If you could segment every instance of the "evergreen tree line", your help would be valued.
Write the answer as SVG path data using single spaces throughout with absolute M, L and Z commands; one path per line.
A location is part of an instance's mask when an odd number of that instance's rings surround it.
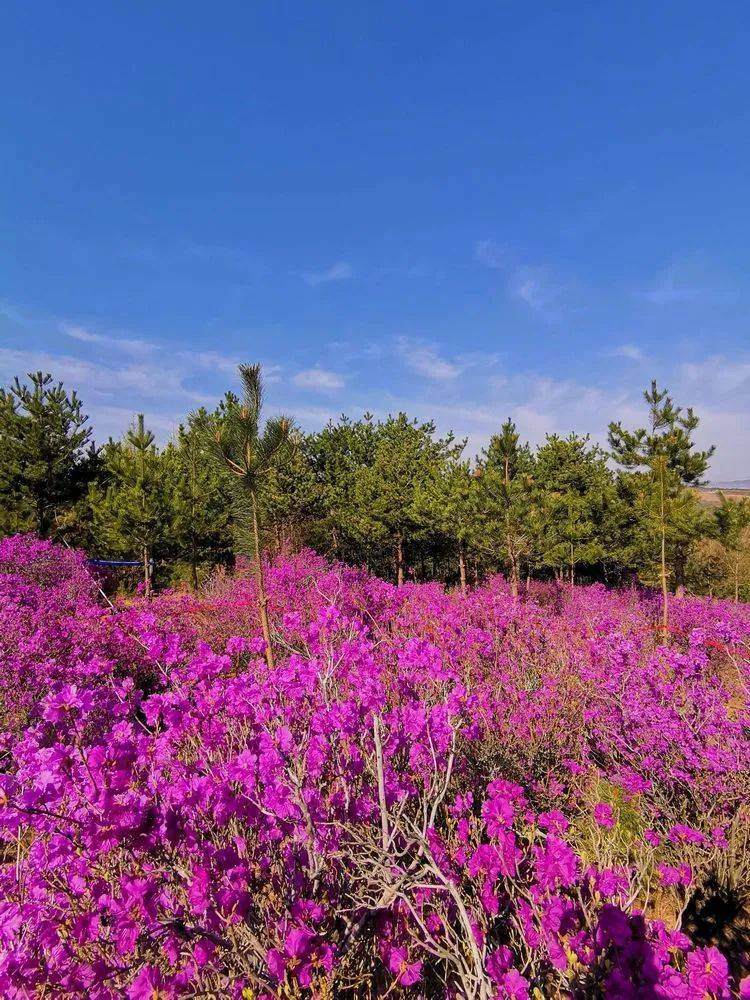
M 665 626 L 670 593 L 684 590 L 750 600 L 750 501 L 724 498 L 712 513 L 701 506 L 695 487 L 703 482 L 713 450 L 699 451 L 693 437 L 699 421 L 691 409 L 683 410 L 654 382 L 645 394 L 645 426 L 632 430 L 610 423 L 608 452 L 585 436 L 551 434 L 536 449 L 523 442 L 512 420 L 504 422 L 482 453 L 470 461 L 463 441 L 437 434 L 435 426 L 400 413 L 383 420 L 339 418 L 315 433 L 304 434 L 287 417 L 262 422 L 262 379 L 258 366 L 241 366 L 242 395 L 227 393 L 215 410 L 191 413 L 167 445 L 160 448 L 140 415 L 122 438 L 94 448 L 91 428 L 79 398 L 47 374 L 33 373 L 0 391 L 0 534 L 29 530 L 85 548 L 94 557 L 136 560 L 145 586 L 184 582 L 196 588 L 217 566 L 230 565 L 237 555 L 311 547 L 330 557 L 361 565 L 395 581 L 436 579 L 465 588 L 497 570 L 505 573 L 515 593 L 531 579 L 620 584 L 634 579 L 662 589 Z

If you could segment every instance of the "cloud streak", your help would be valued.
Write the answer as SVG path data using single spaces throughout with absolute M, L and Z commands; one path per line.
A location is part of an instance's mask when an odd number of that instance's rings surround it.
M 508 294 L 513 298 L 521 302 L 539 317 L 551 322 L 562 320 L 570 311 L 570 306 L 567 300 L 568 288 L 564 285 L 554 281 L 545 268 L 518 261 L 515 254 L 506 246 L 491 240 L 481 240 L 475 246 L 474 257 L 482 267 L 499 273 L 504 278 Z
M 353 278 L 355 274 L 354 267 L 344 259 L 336 262 L 328 268 L 322 271 L 314 272 L 302 272 L 302 277 L 305 283 L 311 287 L 315 287 L 326 284 L 340 282 L 349 280 Z
M 166 438 L 193 408 L 216 405 L 228 383 L 236 378 L 239 358 L 213 350 L 182 350 L 169 342 L 128 337 L 94 329 L 79 323 L 35 316 L 9 306 L 2 306 L 0 313 L 16 331 L 14 338 L 17 346 L 0 348 L 0 384 L 10 382 L 14 376 L 37 370 L 48 371 L 68 387 L 78 390 L 91 417 L 98 441 L 109 435 L 118 436 L 125 430 L 135 412 L 144 412 L 152 427 Z M 263 367 L 266 383 L 279 382 L 281 367 L 269 363 Z M 43 335 L 52 346 L 34 346 Z
M 397 349 L 400 356 L 408 368 L 425 378 L 437 381 L 449 381 L 455 379 L 462 371 L 461 366 L 444 358 L 433 347 L 401 337 L 397 343 Z
M 158 350 L 157 345 L 153 342 L 137 338 L 126 338 L 92 331 L 80 325 L 63 322 L 59 324 L 60 331 L 70 338 L 83 343 L 107 346 L 127 353 L 138 354 L 148 354 Z
M 639 364 L 645 363 L 648 359 L 646 355 L 641 348 L 636 345 L 629 343 L 624 343 L 605 353 L 607 357 L 621 358 Z
M 509 289 L 513 297 L 525 303 L 533 312 L 546 319 L 553 320 L 560 319 L 567 310 L 564 300 L 566 290 L 563 286 L 552 283 L 544 269 L 538 267 L 522 266 L 514 269 L 509 278 Z
M 605 445 L 608 420 L 621 419 L 628 426 L 641 426 L 646 416 L 641 390 L 653 373 L 680 405 L 693 405 L 701 419 L 699 445 L 718 445 L 710 473 L 713 480 L 742 478 L 749 475 L 745 427 L 750 425 L 750 352 L 702 353 L 697 347 L 679 359 L 656 360 L 635 342 L 623 342 L 599 352 L 599 364 L 563 378 L 551 359 L 527 370 L 507 367 L 510 356 L 481 352 L 453 354 L 435 342 L 410 337 L 352 338 L 331 344 L 313 365 L 286 373 L 270 358 L 262 359 L 271 406 L 295 413 L 309 431 L 342 411 L 356 416 L 370 409 L 380 416 L 403 410 L 422 419 L 435 419 L 441 433 L 450 430 L 469 438 L 468 455 L 477 454 L 508 415 L 515 419 L 523 436 L 538 444 L 546 433 L 586 432 Z M 236 384 L 236 368 L 240 358 L 212 347 L 189 349 L 180 344 L 124 336 L 84 324 L 34 316 L 8 306 L 2 309 L 4 345 L 0 350 L 0 384 L 34 369 L 46 370 L 80 393 L 98 436 L 122 434 L 134 413 L 142 410 L 159 435 L 166 437 L 189 411 L 201 405 L 214 406 L 228 387 Z M 601 363 L 608 356 L 628 363 Z
M 343 388 L 346 380 L 339 374 L 316 366 L 296 373 L 292 381 L 298 387 L 315 391 L 330 392 Z

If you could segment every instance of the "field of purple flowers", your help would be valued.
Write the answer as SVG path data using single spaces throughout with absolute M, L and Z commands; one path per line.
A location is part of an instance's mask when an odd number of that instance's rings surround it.
M 176 997 L 296 998 L 421 997 L 489 998 L 608 997 L 701 998 L 750 997 L 750 712 L 750 606 L 698 599 L 674 600 L 670 636 L 658 631 L 659 603 L 643 592 L 536 585 L 516 600 L 499 577 L 463 596 L 434 585 L 396 586 L 306 553 L 268 567 L 269 606 L 278 665 L 266 666 L 252 578 L 243 574 L 215 578 L 199 597 L 174 593 L 107 606 L 79 554 L 23 536 L 0 541 L 0 715 L 2 751 L 0 782 L 0 994 L 5 997 L 171 998 Z

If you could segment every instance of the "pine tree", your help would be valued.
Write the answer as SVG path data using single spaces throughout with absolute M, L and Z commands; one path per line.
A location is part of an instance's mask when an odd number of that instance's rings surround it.
M 0 506 L 4 512 L 1 530 L 34 530 L 44 539 L 53 533 L 57 518 L 83 496 L 96 470 L 97 451 L 90 446 L 91 430 L 76 391 L 68 395 L 61 381 L 54 385 L 51 374 L 37 372 L 28 374 L 30 385 L 21 382 L 17 377 L 9 388 L 0 390 Z
M 457 554 L 460 588 L 464 594 L 467 589 L 467 554 L 470 547 L 475 544 L 479 530 L 479 486 L 477 477 L 473 473 L 469 463 L 456 456 L 434 466 L 429 475 L 417 488 L 415 498 L 415 512 L 418 520 L 444 535 Z
M 201 569 L 229 563 L 232 555 L 232 547 L 230 503 L 227 473 L 206 460 L 203 442 L 204 429 L 208 422 L 219 420 L 219 414 L 201 410 L 190 416 L 186 424 L 180 426 L 175 440 L 168 445 L 163 456 L 163 474 L 170 507 L 169 542 L 177 565 L 187 565 L 190 581 L 195 590 L 199 587 Z
M 488 447 L 484 452 L 478 470 L 489 537 L 499 537 L 505 565 L 513 596 L 518 594 L 522 563 L 531 555 L 533 531 L 532 490 L 534 478 L 533 461 L 527 445 L 520 445 L 520 438 L 515 424 L 509 417 L 502 426 L 499 434 L 492 436 Z
M 567 578 L 572 588 L 575 582 L 577 568 L 581 564 L 592 566 L 604 560 L 606 553 L 604 538 L 607 513 L 615 498 L 614 479 L 606 464 L 606 455 L 598 446 L 589 444 L 589 438 L 571 434 L 566 438 L 549 434 L 536 456 L 537 497 L 542 525 L 542 543 L 541 562 Z
M 682 588 L 686 553 L 701 529 L 695 503 L 686 492 L 686 487 L 700 484 L 715 448 L 696 452 L 693 437 L 700 420 L 689 407 L 685 412 L 675 405 L 667 390 L 659 390 L 656 381 L 652 381 L 651 388 L 643 394 L 649 410 L 649 426 L 632 431 L 626 431 L 618 421 L 609 425 L 609 443 L 614 459 L 637 476 L 641 524 L 647 545 L 654 539 L 658 546 L 659 575 L 662 594 L 662 628 L 666 634 L 669 622 L 669 577 L 675 574 L 678 591 Z M 669 561 L 677 572 L 670 574 Z
M 361 521 L 358 515 L 357 485 L 361 470 L 371 466 L 375 456 L 376 427 L 370 414 L 365 414 L 362 420 L 353 421 L 342 415 L 338 422 L 330 422 L 319 432 L 308 437 L 304 445 L 305 454 L 311 467 L 316 486 L 317 502 L 320 518 L 313 527 L 312 538 L 318 548 L 336 558 L 358 563 L 367 562 L 367 549 L 363 545 Z
M 718 540 L 722 545 L 731 578 L 734 601 L 738 603 L 740 592 L 740 570 L 743 552 L 750 542 L 750 499 L 735 500 L 719 493 L 721 504 L 714 512 Z
M 274 669 L 275 661 L 268 612 L 268 603 L 263 567 L 264 546 L 262 516 L 263 499 L 273 475 L 288 459 L 293 447 L 293 425 L 288 417 L 269 418 L 261 429 L 263 387 L 260 365 L 239 365 L 239 372 L 242 384 L 242 399 L 227 395 L 223 413 L 217 425 L 204 422 L 203 441 L 207 454 L 212 457 L 216 467 L 228 471 L 234 520 L 250 534 L 255 556 L 255 568 L 261 624 L 266 647 L 266 658 L 269 668 Z
M 307 449 L 308 438 L 295 428 L 290 438 L 292 446 L 285 461 L 271 471 L 263 498 L 263 520 L 267 525 L 277 552 L 290 548 L 294 550 L 308 543 L 311 525 L 323 515 L 323 499 Z
M 388 545 L 391 550 L 397 585 L 403 584 L 405 575 L 405 546 L 422 525 L 417 500 L 418 492 L 441 463 L 460 454 L 463 446 L 455 443 L 450 435 L 443 439 L 435 439 L 435 425 L 430 422 L 422 424 L 401 413 L 377 425 L 372 464 L 359 468 L 355 484 L 354 497 L 359 531 L 364 538 Z
M 165 549 L 168 536 L 171 510 L 170 499 L 161 456 L 154 444 L 154 434 L 145 427 L 144 414 L 139 414 L 121 442 L 110 441 L 104 448 L 104 475 L 102 484 L 93 484 L 89 492 L 89 503 L 98 532 L 109 553 L 138 558 L 142 565 L 144 589 L 147 599 L 151 596 L 153 585 L 153 565 L 157 551 Z

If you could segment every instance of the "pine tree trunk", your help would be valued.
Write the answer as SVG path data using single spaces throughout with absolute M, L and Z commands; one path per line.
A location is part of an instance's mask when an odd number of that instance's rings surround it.
M 152 591 L 151 578 L 151 567 L 148 547 L 144 545 L 142 554 L 143 560 L 144 582 L 144 590 L 146 599 L 150 600 Z
M 665 485 L 666 463 L 663 457 L 660 463 L 660 531 L 661 536 L 660 543 L 661 580 L 662 598 L 662 629 L 665 640 L 669 629 L 669 597 L 667 579 L 666 546 L 666 508 Z
M 519 573 L 518 560 L 514 552 L 511 556 L 510 575 L 510 587 L 513 598 L 517 598 L 519 593 Z
M 400 531 L 396 536 L 395 556 L 396 568 L 397 585 L 402 586 L 404 582 L 403 548 L 403 540 Z
M 679 545 L 675 558 L 675 596 L 682 598 L 685 596 L 685 591 L 686 555 L 683 548 Z
M 256 559 L 255 560 L 255 570 L 260 616 L 263 635 L 266 645 L 265 657 L 269 669 L 274 669 L 275 665 L 267 607 L 268 603 L 265 585 L 263 562 L 263 555 L 260 540 L 260 530 L 257 511 L 257 503 L 254 495 L 252 499 L 253 509 L 253 529 Z
M 505 520 L 506 524 L 505 544 L 509 565 L 509 580 L 511 593 L 514 598 L 518 596 L 520 578 L 514 533 L 510 523 L 510 511 L 506 508 L 506 516 Z M 509 485 L 509 465 L 507 457 L 505 463 L 505 486 L 507 491 Z
M 194 532 L 191 531 L 191 580 L 194 591 L 197 591 L 199 586 L 197 560 L 196 544 Z
M 197 592 L 199 584 L 198 577 L 196 532 L 195 528 L 196 520 L 196 514 L 195 510 L 196 502 L 196 455 L 195 450 L 192 446 L 188 452 L 189 462 L 188 468 L 190 477 L 189 483 L 190 489 L 190 545 L 191 579 L 193 589 Z
M 459 563 L 460 583 L 460 587 L 462 594 L 466 594 L 467 588 L 467 577 L 466 556 L 465 545 L 462 539 L 459 542 Z
M 661 535 L 661 569 L 660 573 L 661 577 L 662 603 L 662 628 L 665 638 L 669 628 L 669 596 L 667 580 L 666 551 L 666 534 L 664 525 L 662 522 Z
M 42 500 L 37 506 L 37 530 L 38 534 L 41 539 L 48 539 L 50 531 L 51 523 L 46 511 L 46 508 Z

